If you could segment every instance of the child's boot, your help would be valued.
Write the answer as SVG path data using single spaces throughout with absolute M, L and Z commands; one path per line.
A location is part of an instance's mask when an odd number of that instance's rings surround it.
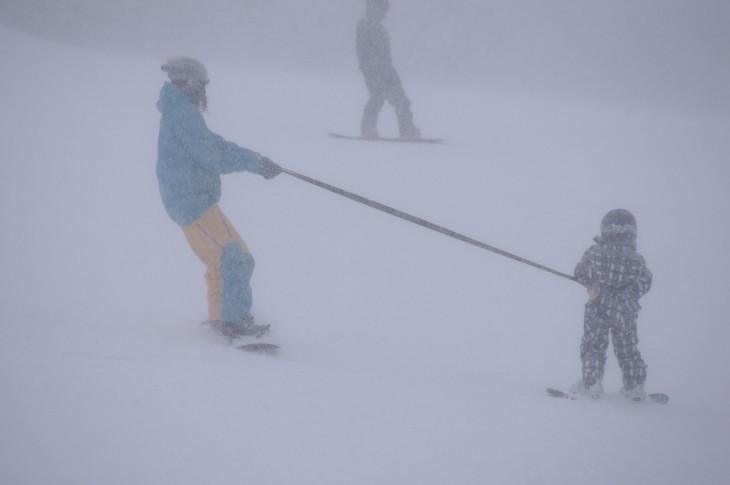
M 603 393 L 602 383 L 600 380 L 593 383 L 589 384 L 582 378 L 570 387 L 569 393 L 578 398 L 583 398 L 598 399 Z
M 620 391 L 621 395 L 632 401 L 637 402 L 644 402 L 646 399 L 646 393 L 643 384 L 638 384 L 630 389 L 622 387 Z

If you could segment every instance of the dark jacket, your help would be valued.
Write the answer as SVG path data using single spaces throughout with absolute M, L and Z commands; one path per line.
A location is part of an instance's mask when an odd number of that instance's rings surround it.
M 595 288 L 598 292 L 596 298 L 589 302 L 600 314 L 612 315 L 616 312 L 625 313 L 637 312 L 641 307 L 637 301 L 650 290 L 652 282 L 652 273 L 646 266 L 645 260 L 636 250 L 635 242 L 608 242 L 600 237 L 595 237 L 597 244 L 590 247 L 584 254 L 581 260 L 576 266 L 574 274 L 578 282 L 589 288 Z
M 386 30 L 380 21 L 369 16 L 365 16 L 358 24 L 356 36 L 356 44 L 359 66 L 363 73 L 367 76 L 376 76 L 384 74 L 394 69 L 392 63 L 392 59 L 389 36 Z

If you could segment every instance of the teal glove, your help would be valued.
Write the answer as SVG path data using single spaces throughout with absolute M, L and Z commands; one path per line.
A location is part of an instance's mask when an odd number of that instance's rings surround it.
M 261 169 L 259 173 L 263 177 L 268 180 L 274 178 L 282 172 L 282 168 L 267 157 L 263 157 L 261 164 Z

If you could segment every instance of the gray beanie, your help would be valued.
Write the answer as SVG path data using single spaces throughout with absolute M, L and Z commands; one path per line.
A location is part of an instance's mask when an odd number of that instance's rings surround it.
M 389 6 L 389 0 L 367 0 L 366 5 L 367 3 L 367 7 L 372 8 L 376 8 L 381 9 L 390 7 Z
M 204 85 L 209 82 L 207 71 L 205 67 L 200 61 L 187 57 L 174 57 L 167 60 L 165 64 L 161 66 L 161 70 L 167 73 L 172 83 L 180 83 L 184 84 L 190 82 Z

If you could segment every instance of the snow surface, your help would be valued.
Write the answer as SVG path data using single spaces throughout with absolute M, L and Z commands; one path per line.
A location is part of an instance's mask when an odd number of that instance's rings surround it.
M 604 212 L 620 206 L 634 211 L 639 222 L 639 245 L 656 277 L 639 319 L 642 354 L 649 365 L 648 389 L 671 395 L 669 406 L 628 404 L 616 396 L 621 378 L 611 355 L 604 384 L 611 395 L 599 402 L 572 402 L 546 397 L 546 386 L 566 387 L 578 377 L 584 290 L 578 285 L 373 210 L 285 175 L 270 182 L 248 173 L 225 176 L 222 206 L 257 257 L 254 312 L 259 321 L 273 323 L 273 338 L 284 347 L 280 358 L 241 354 L 200 326 L 206 311 L 203 268 L 161 206 L 154 171 L 159 114 L 154 107 L 164 77 L 157 61 L 58 46 L 0 27 L 0 151 L 1 169 L 0 482 L 10 484 L 204 484 L 653 484 L 728 484 L 730 447 L 728 320 L 730 221 L 729 118 L 661 114 L 407 83 L 418 123 L 426 136 L 451 137 L 444 145 L 374 144 L 329 139 L 328 131 L 356 132 L 365 93 L 360 79 L 210 63 L 209 126 L 226 138 L 265 154 L 286 167 L 365 196 L 567 273 L 590 244 Z M 380 132 L 395 135 L 393 112 L 385 108 Z

